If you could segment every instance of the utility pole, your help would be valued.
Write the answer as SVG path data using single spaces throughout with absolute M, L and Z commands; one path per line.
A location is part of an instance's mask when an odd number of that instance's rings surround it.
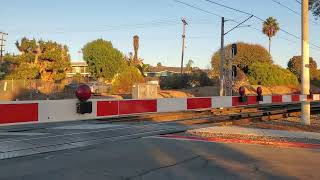
M 4 36 L 9 34 L 2 32 L 0 32 L 1 37 L 0 42 L 0 61 L 2 64 L 3 60 L 4 46 L 5 46 L 4 43 L 6 41 Z
M 302 11 L 301 15 L 302 15 L 301 19 L 302 43 L 301 42 L 302 48 L 301 47 L 302 53 L 302 59 L 303 57 L 302 64 L 302 74 L 301 89 L 302 95 L 309 95 L 310 93 L 310 85 L 309 70 L 310 66 L 309 61 L 309 14 L 309 0 L 302 0 L 301 11 Z M 311 103 L 306 100 L 301 103 L 302 117 L 302 123 L 306 125 L 310 125 L 310 104 Z
M 186 25 L 188 25 L 188 24 L 184 18 L 182 18 L 183 26 L 182 42 L 182 50 L 181 65 L 181 76 L 183 73 L 183 68 L 184 56 L 185 42 Z
M 224 61 L 225 57 L 224 46 L 224 25 L 225 21 L 223 16 L 221 19 L 221 40 L 220 57 L 220 85 L 219 94 L 220 96 L 224 96 Z

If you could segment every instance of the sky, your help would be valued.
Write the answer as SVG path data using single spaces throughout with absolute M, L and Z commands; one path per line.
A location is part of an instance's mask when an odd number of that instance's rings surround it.
M 53 0 L 30 0 L 26 1 L 16 0 L 2 0 L 0 14 L 0 31 L 8 33 L 5 51 L 11 53 L 18 53 L 14 43 L 24 37 L 56 41 L 68 46 L 72 61 L 78 61 L 82 60 L 81 48 L 90 41 L 100 38 L 111 41 L 115 47 L 127 55 L 133 51 L 132 37 L 137 34 L 140 38 L 139 58 L 144 59 L 144 63 L 155 65 L 159 62 L 167 66 L 179 66 L 181 59 L 181 50 L 182 44 L 181 40 L 182 28 L 181 18 L 185 18 L 188 23 L 186 30 L 186 38 L 185 61 L 192 59 L 197 67 L 209 68 L 212 54 L 220 48 L 221 15 L 230 20 L 225 23 L 225 32 L 238 24 L 232 21 L 241 22 L 250 16 L 245 14 L 226 9 L 203 0 L 179 0 L 207 11 L 205 12 L 192 8 L 172 0 Z M 282 29 L 300 37 L 300 16 L 270 0 L 212 0 L 250 13 L 264 19 L 272 16 L 277 19 Z M 300 48 L 301 44 L 300 39 L 280 31 L 272 41 L 271 52 L 274 63 L 286 67 L 288 61 L 292 56 L 301 54 Z M 262 22 L 256 18 L 252 18 L 244 24 L 251 26 L 238 28 L 225 35 L 225 44 L 239 41 L 258 44 L 268 48 L 268 38 L 261 33 Z M 320 20 L 316 20 L 310 15 L 310 42 L 319 47 L 311 46 L 310 54 L 320 65 Z M 296 11 L 300 13 L 300 5 L 294 0 L 275 0 Z

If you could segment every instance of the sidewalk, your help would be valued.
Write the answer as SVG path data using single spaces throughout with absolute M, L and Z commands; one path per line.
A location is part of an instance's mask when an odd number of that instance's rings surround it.
M 274 130 L 264 129 L 250 128 L 246 128 L 234 126 L 212 126 L 214 127 L 203 128 L 191 130 L 188 131 L 188 133 L 197 134 L 226 134 L 231 135 L 229 134 L 236 135 L 257 136 L 274 137 L 295 138 L 303 138 L 320 140 L 320 133 L 310 132 L 302 132 L 292 131 Z

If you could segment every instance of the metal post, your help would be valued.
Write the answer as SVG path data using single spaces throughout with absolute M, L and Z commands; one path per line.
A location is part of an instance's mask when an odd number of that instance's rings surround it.
M 309 0 L 302 0 L 302 4 L 301 8 L 302 14 L 301 22 L 302 28 L 302 56 L 303 60 L 302 61 L 302 70 L 301 89 L 301 93 L 304 95 L 309 95 L 310 93 L 310 88 L 309 67 L 309 24 L 308 20 L 309 20 L 308 10 Z M 310 125 L 310 102 L 305 101 L 301 103 L 302 119 L 302 123 L 306 125 Z
M 188 24 L 184 18 L 182 20 L 183 24 L 183 28 L 182 41 L 182 50 L 181 65 L 181 74 L 183 74 L 183 69 L 184 55 L 185 43 L 185 39 L 186 25 L 188 25 Z
M 221 23 L 221 40 L 220 57 L 220 84 L 219 95 L 222 96 L 224 95 L 224 60 L 225 56 L 224 47 L 224 25 L 225 21 L 223 16 L 222 18 Z

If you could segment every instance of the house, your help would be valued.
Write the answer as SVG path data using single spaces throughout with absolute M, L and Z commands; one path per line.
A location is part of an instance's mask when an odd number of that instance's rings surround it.
M 161 66 L 158 66 L 154 67 L 150 67 L 149 71 L 147 72 L 145 72 L 145 76 L 148 77 L 165 77 L 169 76 L 173 74 L 180 74 L 181 72 L 181 68 L 179 67 L 171 67 Z M 191 73 L 187 71 L 187 68 L 183 68 L 183 72 L 186 73 Z M 193 68 L 196 69 L 200 69 L 198 68 Z
M 76 62 L 71 62 L 71 71 L 66 73 L 67 77 L 72 77 L 76 75 L 76 74 L 80 74 L 83 77 L 90 77 L 90 75 L 87 63 L 83 61 L 80 61 Z

